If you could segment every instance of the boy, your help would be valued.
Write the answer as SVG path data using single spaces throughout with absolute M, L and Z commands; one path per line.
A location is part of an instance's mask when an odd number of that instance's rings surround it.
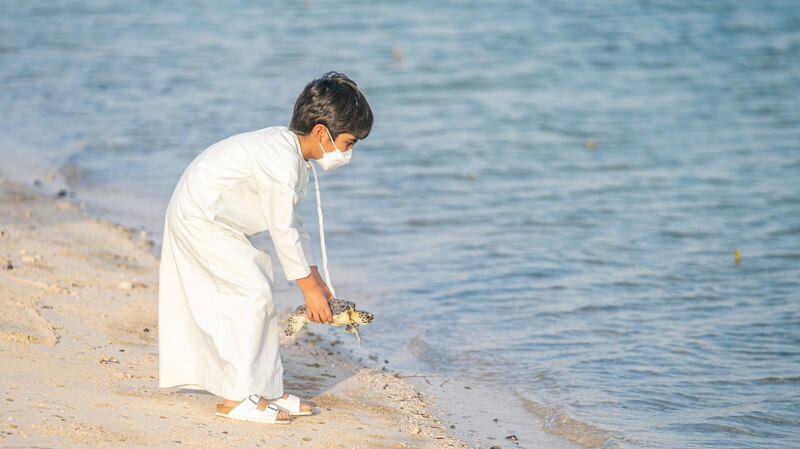
M 191 162 L 179 181 L 166 211 L 160 270 L 159 301 L 159 386 L 165 388 L 177 386 L 202 389 L 224 398 L 215 414 L 235 419 L 268 423 L 288 423 L 290 415 L 311 415 L 311 407 L 283 390 L 283 367 L 280 359 L 276 310 L 272 300 L 273 271 L 269 255 L 253 247 L 247 237 L 268 230 L 287 278 L 295 281 L 303 294 L 311 322 L 328 323 L 333 319 L 327 302 L 333 294 L 316 267 L 309 237 L 296 214 L 298 203 L 305 197 L 311 158 L 326 171 L 348 163 L 355 143 L 369 134 L 373 121 L 372 110 L 355 83 L 344 75 L 332 71 L 308 84 L 296 100 L 289 128 L 280 126 L 234 135 L 207 148 Z

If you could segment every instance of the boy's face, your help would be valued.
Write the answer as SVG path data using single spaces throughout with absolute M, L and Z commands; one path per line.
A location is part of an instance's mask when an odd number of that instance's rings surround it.
M 335 151 L 334 146 L 334 142 L 331 142 L 331 138 L 326 126 L 322 124 L 317 124 L 312 129 L 310 133 L 301 137 L 301 144 L 303 155 L 306 160 L 312 159 L 320 159 L 324 157 L 324 153 Z M 336 148 L 343 152 L 351 151 L 358 140 L 353 133 L 343 132 L 336 136 L 335 141 Z
M 350 150 L 352 150 L 354 145 L 358 140 L 353 134 L 347 133 L 340 133 L 335 139 L 335 144 L 338 149 L 343 152 Z M 326 152 L 334 151 L 333 147 L 330 143 L 330 139 L 326 134 L 323 143 Z
M 312 134 L 324 148 L 325 152 L 329 152 L 334 151 L 334 148 L 330 141 L 330 136 L 329 132 L 325 126 L 321 124 L 317 124 L 312 130 Z M 352 150 L 355 144 L 358 140 L 353 134 L 344 132 L 335 137 L 335 142 L 336 148 L 343 152 L 350 150 Z

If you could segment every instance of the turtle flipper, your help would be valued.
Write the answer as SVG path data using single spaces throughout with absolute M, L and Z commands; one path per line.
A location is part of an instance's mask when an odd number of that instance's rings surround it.
M 284 335 L 289 336 L 293 335 L 299 331 L 306 323 L 308 321 L 306 316 L 302 315 L 293 314 L 289 316 L 287 326 L 284 332 Z
M 360 326 L 356 323 L 350 323 L 352 324 L 348 324 L 345 328 L 345 331 L 348 333 L 355 334 L 356 338 L 360 347 L 360 336 L 358 332 L 358 327 Z

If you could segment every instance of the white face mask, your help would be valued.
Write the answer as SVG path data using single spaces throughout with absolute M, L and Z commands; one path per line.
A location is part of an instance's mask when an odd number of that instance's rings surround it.
M 334 148 L 334 150 L 330 152 L 325 152 L 321 142 L 318 143 L 323 152 L 323 156 L 318 159 L 314 159 L 323 170 L 328 171 L 341 166 L 349 164 L 352 154 L 352 150 L 350 150 L 343 152 L 338 149 L 328 129 L 326 127 L 326 132 L 327 132 Z

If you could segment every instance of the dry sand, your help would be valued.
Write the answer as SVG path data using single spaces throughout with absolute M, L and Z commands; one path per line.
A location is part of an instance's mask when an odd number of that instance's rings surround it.
M 297 417 L 289 426 L 274 426 L 228 420 L 213 414 L 218 397 L 199 391 L 158 388 L 157 259 L 153 254 L 151 242 L 137 232 L 86 216 L 74 202 L 43 196 L 26 187 L 0 178 L 0 420 L 0 447 L 66 448 L 70 447 L 281 448 L 466 448 L 470 446 L 448 435 L 446 427 L 434 417 L 426 398 L 396 374 L 372 371 L 352 363 L 337 354 L 342 345 L 307 332 L 282 344 L 286 389 L 316 404 L 314 417 Z

